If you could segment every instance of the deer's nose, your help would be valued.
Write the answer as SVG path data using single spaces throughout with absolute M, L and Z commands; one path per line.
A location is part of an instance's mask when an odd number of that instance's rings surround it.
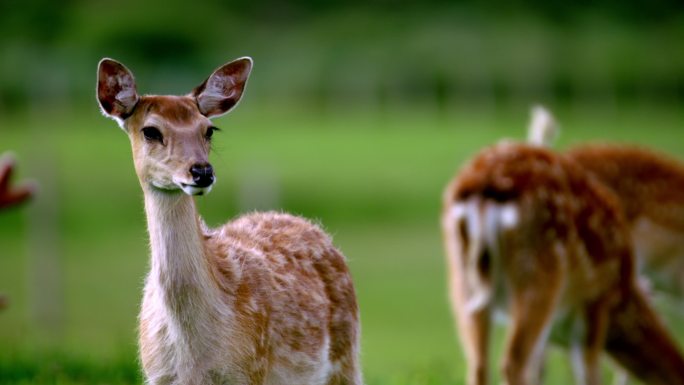
M 190 169 L 191 174 L 194 182 L 198 187 L 207 187 L 211 185 L 214 181 L 214 174 L 212 166 L 207 163 L 198 164 L 193 165 Z

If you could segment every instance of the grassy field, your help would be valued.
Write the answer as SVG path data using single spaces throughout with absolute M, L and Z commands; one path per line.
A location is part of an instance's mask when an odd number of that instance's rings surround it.
M 217 121 L 220 128 L 212 161 L 219 181 L 212 193 L 198 200 L 199 209 L 209 224 L 217 224 L 253 208 L 281 209 L 319 220 L 348 257 L 361 304 L 363 333 L 362 358 L 368 385 L 463 383 L 464 365 L 448 309 L 442 248 L 438 224 L 441 190 L 465 159 L 483 146 L 503 138 L 522 138 L 528 118 L 526 109 L 437 111 L 413 106 L 376 113 L 350 111 L 312 115 L 306 112 L 267 106 L 266 111 L 246 103 L 234 113 Z M 0 153 L 12 148 L 20 162 L 19 176 L 37 178 L 42 188 L 30 206 L 2 213 L 0 220 L 0 290 L 11 298 L 11 306 L 0 314 L 0 384 L 132 384 L 141 382 L 136 356 L 135 323 L 142 284 L 148 261 L 141 193 L 132 166 L 127 138 L 112 121 L 107 121 L 92 107 L 78 118 L 57 111 L 37 117 L 5 118 L 0 121 Z M 680 108 L 624 106 L 607 110 L 575 107 L 557 110 L 564 129 L 559 146 L 564 147 L 587 140 L 612 140 L 653 146 L 678 156 L 684 153 L 684 111 Z M 552 351 L 546 376 L 552 384 L 572 383 L 563 352 Z M 664 304 L 672 324 L 683 316 Z M 684 327 L 677 330 L 679 341 L 684 343 Z

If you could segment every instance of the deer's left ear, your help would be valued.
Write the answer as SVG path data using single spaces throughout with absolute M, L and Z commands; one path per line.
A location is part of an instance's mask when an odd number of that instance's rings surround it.
M 216 70 L 200 85 L 193 90 L 191 95 L 195 97 L 201 113 L 207 117 L 213 117 L 223 115 L 233 108 L 238 102 L 242 95 L 252 67 L 252 59 L 248 57 L 243 57 L 226 64 Z
M 123 64 L 111 59 L 105 58 L 100 61 L 98 68 L 97 95 L 102 112 L 107 116 L 116 120 L 123 129 L 123 122 L 133 111 L 139 99 L 136 89 L 135 81 L 133 75 Z

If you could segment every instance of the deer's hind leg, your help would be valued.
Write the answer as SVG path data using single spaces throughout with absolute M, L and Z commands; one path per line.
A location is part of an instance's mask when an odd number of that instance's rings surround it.
M 334 311 L 332 316 L 333 320 L 330 326 L 330 362 L 334 370 L 325 385 L 363 385 L 361 366 L 358 357 L 358 350 L 360 334 L 357 315 L 350 316 L 339 311 Z
M 561 267 L 555 264 L 531 270 L 521 275 L 519 271 L 512 275 L 509 271 L 505 273 L 509 278 L 508 282 L 510 298 L 509 310 L 510 322 L 502 368 L 503 375 L 508 385 L 529 384 L 534 384 L 538 383 L 544 356 L 544 351 L 551 327 L 563 289 L 563 273 Z M 540 261 L 541 256 L 528 259 L 527 263 Z
M 609 308 L 605 305 L 605 301 L 600 300 L 586 306 L 583 313 L 576 322 L 573 332 L 571 344 L 571 351 L 574 375 L 578 385 L 597 385 L 601 383 L 600 362 L 600 358 L 605 344 L 609 313 Z
M 464 313 L 459 316 L 461 325 L 459 329 L 461 342 L 465 351 L 467 362 L 467 385 L 485 385 L 488 381 L 488 356 L 490 325 L 490 306 L 470 311 L 462 308 L 458 310 Z
M 361 369 L 357 359 L 351 356 L 342 358 L 340 362 L 332 363 L 338 368 L 331 376 L 326 385 L 362 385 L 363 383 Z

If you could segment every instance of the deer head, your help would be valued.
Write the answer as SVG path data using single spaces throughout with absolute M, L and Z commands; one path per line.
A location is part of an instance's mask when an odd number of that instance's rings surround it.
M 182 191 L 189 195 L 200 195 L 209 192 L 215 180 L 214 171 L 208 160 L 212 135 L 218 129 L 213 126 L 210 119 L 224 114 L 231 110 L 240 100 L 252 67 L 252 59 L 244 57 L 225 64 L 216 70 L 201 84 L 185 96 L 172 96 L 138 95 L 133 74 L 122 63 L 106 58 L 100 61 L 98 69 L 97 96 L 103 114 L 115 120 L 128 135 L 131 142 L 136 172 L 143 188 L 169 192 Z

